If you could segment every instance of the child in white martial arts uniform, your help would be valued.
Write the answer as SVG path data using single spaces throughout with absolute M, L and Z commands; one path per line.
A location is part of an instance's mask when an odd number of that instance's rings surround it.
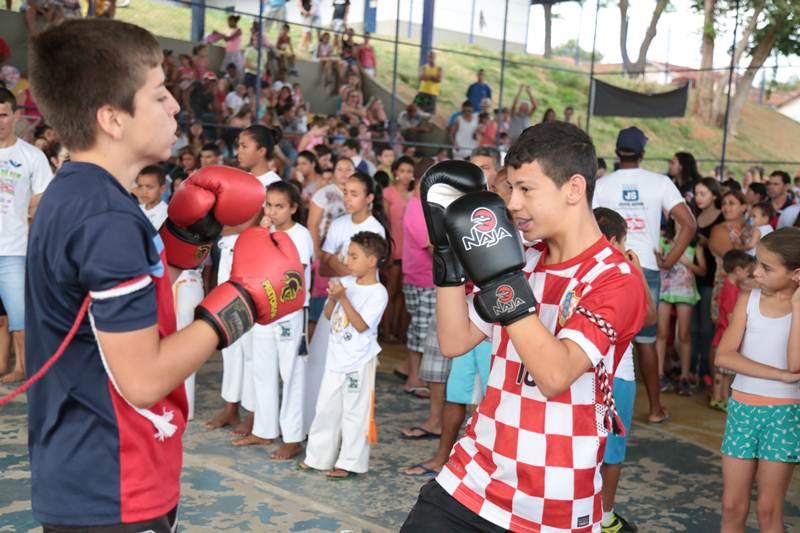
M 251 435 L 236 441 L 236 445 L 269 445 L 280 435 L 284 444 L 271 455 L 274 460 L 289 460 L 301 451 L 304 437 L 303 403 L 305 382 L 305 358 L 298 354 L 305 331 L 305 309 L 283 317 L 281 321 L 265 326 L 255 325 L 252 334 L 252 375 L 244 377 L 253 381 L 255 408 L 254 424 Z M 306 288 L 306 307 L 310 296 L 310 269 L 313 253 L 313 243 L 309 230 L 297 222 L 300 218 L 301 198 L 299 189 L 292 184 L 281 181 L 268 185 L 265 214 L 262 224 L 274 231 L 283 231 L 289 235 L 298 251 L 304 270 L 297 282 Z
M 346 264 L 348 248 L 352 236 L 361 231 L 372 231 L 384 238 L 389 234 L 383 203 L 382 188 L 369 175 L 356 171 L 344 184 L 343 201 L 347 214 L 334 219 L 328 230 L 321 248 L 320 274 L 330 277 L 338 277 L 350 275 Z M 316 326 L 309 350 L 306 372 L 306 386 L 304 406 L 306 431 L 315 416 L 318 394 L 325 367 L 325 361 L 328 348 L 329 323 L 322 315 Z
M 331 323 L 326 365 L 319 393 L 316 415 L 310 430 L 305 461 L 298 464 L 301 469 L 329 470 L 327 477 L 334 480 L 345 479 L 368 470 L 371 414 L 374 407 L 374 380 L 380 346 L 377 341 L 378 327 L 388 301 L 388 293 L 378 279 L 378 270 L 389 258 L 389 247 L 385 239 L 375 233 L 364 231 L 354 235 L 349 246 L 347 265 L 351 275 L 331 282 L 328 290 L 329 296 L 324 311 Z
M 173 295 L 177 330 L 183 329 L 193 322 L 195 309 L 205 296 L 201 271 L 197 269 L 187 269 L 182 271 L 173 284 Z M 142 170 L 137 178 L 137 185 L 141 199 L 149 194 L 154 197 L 163 193 L 164 174 L 160 167 L 147 167 Z M 160 201 L 158 205 L 158 209 L 148 208 L 147 203 L 140 204 L 140 207 L 153 225 L 158 230 L 166 219 L 167 215 L 167 204 Z M 195 373 L 185 380 L 185 384 L 188 404 L 188 419 L 192 420 L 194 416 L 195 394 Z M 153 184 L 161 184 L 156 188 Z M 180 189 L 179 185 L 175 190 Z
M 223 412 L 205 424 L 206 429 L 215 429 L 227 426 L 234 426 L 232 432 L 235 436 L 242 437 L 250 434 L 253 422 L 252 414 L 244 421 L 240 421 L 239 410 L 239 405 L 247 394 L 244 387 L 249 386 L 252 399 L 252 380 L 248 383 L 243 377 L 252 370 L 247 368 L 250 364 L 245 360 L 247 349 L 251 344 L 252 329 L 228 347 L 221 350 L 223 361 L 223 371 L 221 389 L 221 395 L 225 403 Z M 223 235 L 217 243 L 220 250 L 217 278 L 217 283 L 222 284 L 229 279 L 233 261 L 234 247 L 240 233 L 250 227 L 258 225 L 264 213 L 259 213 L 251 220 L 241 225 L 223 229 Z

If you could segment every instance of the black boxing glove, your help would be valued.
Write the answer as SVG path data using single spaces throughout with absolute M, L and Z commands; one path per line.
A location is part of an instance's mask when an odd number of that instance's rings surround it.
M 486 190 L 486 180 L 480 168 L 470 162 L 455 160 L 447 160 L 431 166 L 423 177 L 421 185 L 421 201 L 430 241 L 433 247 L 433 269 L 435 285 L 442 287 L 463 285 L 466 280 L 464 270 L 454 254 L 445 229 L 445 213 L 449 205 L 454 201 L 468 193 Z
M 484 321 L 505 326 L 536 312 L 537 301 L 527 280 L 522 271 L 525 263 L 521 239 L 508 214 L 503 200 L 494 193 L 481 191 L 468 194 L 453 201 L 446 210 L 445 225 L 452 249 L 468 275 L 481 290 L 474 297 L 475 310 Z

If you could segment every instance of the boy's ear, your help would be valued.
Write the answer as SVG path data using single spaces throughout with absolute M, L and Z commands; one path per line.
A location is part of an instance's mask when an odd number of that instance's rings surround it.
M 374 255 L 369 255 L 368 258 L 368 262 L 371 268 L 372 267 L 376 267 L 378 264 L 378 257 Z
M 121 111 L 109 105 L 104 105 L 99 108 L 96 113 L 96 120 L 100 131 L 115 140 L 119 140 L 122 134 L 122 123 L 120 115 Z
M 586 178 L 579 174 L 574 174 L 569 178 L 567 182 L 562 185 L 562 188 L 567 188 L 566 194 L 567 201 L 571 206 L 585 201 L 586 193 Z

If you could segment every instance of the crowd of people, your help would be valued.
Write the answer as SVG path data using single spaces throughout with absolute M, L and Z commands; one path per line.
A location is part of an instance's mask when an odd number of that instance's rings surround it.
M 232 428 L 235 446 L 282 444 L 271 453 L 274 460 L 295 460 L 300 470 L 319 470 L 337 481 L 368 472 L 370 448 L 376 441 L 374 383 L 381 344 L 404 344 L 408 355 L 395 372 L 403 378 L 402 391 L 428 403 L 427 418 L 403 431 L 403 438 L 438 440 L 433 457 L 403 470 L 408 476 L 435 477 L 439 485 L 426 485 L 404 531 L 436 530 L 435 506 L 447 509 L 445 491 L 473 513 L 473 528 L 591 527 L 592 509 L 602 500 L 602 531 L 633 531 L 633 526 L 613 509 L 633 413 L 637 369 L 648 395 L 650 424 L 665 423 L 671 415 L 660 394 L 707 395 L 710 408 L 728 412 L 723 448 L 723 521 L 733 532 L 744 526 L 758 464 L 758 517 L 765 532 L 782 523 L 783 500 L 800 452 L 800 344 L 797 318 L 800 311 L 800 229 L 800 209 L 798 185 L 787 171 L 752 168 L 741 180 L 701 174 L 692 153 L 676 152 L 665 175 L 641 169 L 648 137 L 636 126 L 619 131 L 613 172 L 596 156 L 590 138 L 573 124 L 573 109 L 565 108 L 562 121 L 548 108 L 538 126 L 529 127 L 537 105 L 530 87 L 521 86 L 510 110 L 491 110 L 491 90 L 480 71 L 450 129 L 453 149 L 429 158 L 407 143 L 424 133 L 440 92 L 442 71 L 432 51 L 421 71 L 419 96 L 398 116 L 399 136 L 390 139 L 386 114 L 379 99 L 365 103 L 360 78 L 376 66 L 346 27 L 346 0 L 334 29 L 341 61 L 327 65 L 323 33 L 315 52 L 340 104 L 337 116 L 315 115 L 304 101 L 300 84 L 291 84 L 293 48 L 285 25 L 278 31 L 275 79 L 266 70 L 258 96 L 237 16 L 229 17 L 229 29 L 209 36 L 227 43 L 224 75 L 209 68 L 206 44 L 197 44 L 192 57 L 163 52 L 162 69 L 169 97 L 182 104 L 185 125 L 169 158 L 140 169 L 130 190 L 155 231 L 165 227 L 170 202 L 223 166 L 241 168 L 257 178 L 266 192 L 262 211 L 248 221 L 225 230 L 202 265 L 182 272 L 172 287 L 178 329 L 189 327 L 204 297 L 232 278 L 239 235 L 256 226 L 288 234 L 304 267 L 297 286 L 308 287 L 304 308 L 268 325 L 258 325 L 224 348 L 220 414 L 205 422 L 206 429 Z M 485 186 L 498 195 L 500 207 L 488 214 L 462 213 L 482 246 L 504 240 L 486 220 L 500 223 L 507 207 L 517 223 L 501 230 L 523 236 L 525 258 L 516 270 L 538 288 L 535 303 L 551 344 L 538 344 L 513 323 L 530 312 L 507 319 L 505 307 L 479 308 L 473 286 L 443 268 L 441 233 L 453 219 L 435 220 L 433 166 L 452 159 L 470 161 L 444 167 L 473 180 L 473 194 Z M 25 376 L 22 291 L 28 222 L 53 175 L 70 163 L 58 131 L 40 122 L 36 127 L 34 146 L 15 136 L 20 94 L 0 88 L 0 162 L 3 166 L 0 299 L 5 307 L 0 357 L 5 382 Z M 608 422 L 607 428 L 580 428 L 587 405 L 584 376 L 596 376 Z M 594 473 L 589 441 L 607 433 L 601 494 Z M 481 264 L 461 265 L 477 288 L 494 287 Z M 542 490 L 513 472 L 541 460 Z M 563 253 L 575 238 L 579 262 L 548 263 L 547 250 Z M 571 407 L 576 423 L 543 421 L 555 404 Z M 538 438 L 575 447 L 575 457 L 546 453 Z M 508 449 L 501 438 L 531 436 L 531 451 Z M 604 287 L 585 296 L 557 280 Z M 506 391 L 501 363 L 517 377 L 515 391 Z M 186 381 L 190 419 L 194 413 L 194 376 Z M 574 218 L 575 227 L 564 226 L 565 213 L 551 211 L 560 201 Z M 572 481 L 550 478 L 554 468 L 570 469 Z M 557 365 L 551 355 L 562 350 L 570 364 Z M 250 45 L 263 37 L 257 23 L 251 29 Z M 521 388 L 530 384 L 541 389 L 531 400 Z M 569 378 L 542 370 L 548 360 Z M 528 424 L 524 405 L 543 418 Z M 11 370 L 10 329 L 18 366 Z M 589 358 L 576 362 L 572 345 Z M 479 485 L 485 476 L 497 490 Z M 623 283 L 636 291 L 619 295 Z M 536 204 L 537 193 L 553 204 Z M 469 411 L 466 435 L 458 439 Z

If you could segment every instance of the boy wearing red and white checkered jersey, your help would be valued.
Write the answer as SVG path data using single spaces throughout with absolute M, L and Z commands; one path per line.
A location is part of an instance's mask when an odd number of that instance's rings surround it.
M 512 192 L 508 208 L 526 242 L 542 241 L 523 250 L 498 198 L 487 192 L 456 192 L 465 189 L 463 176 L 456 176 L 452 186 L 446 178 L 428 189 L 423 201 L 431 204 L 430 210 L 444 210 L 448 242 L 430 240 L 439 251 L 441 268 L 457 273 L 460 265 L 481 290 L 468 298 L 455 283 L 437 287 L 438 330 L 442 353 L 451 356 L 465 352 L 487 337 L 494 343 L 488 390 L 438 478 L 424 487 L 402 530 L 407 532 L 450 531 L 601 532 L 601 466 L 607 433 L 618 428 L 610 387 L 613 371 L 646 316 L 645 286 L 624 256 L 603 238 L 590 208 L 597 159 L 590 137 L 573 125 L 556 122 L 527 128 L 505 158 Z M 440 276 L 436 279 L 456 281 L 458 276 Z

